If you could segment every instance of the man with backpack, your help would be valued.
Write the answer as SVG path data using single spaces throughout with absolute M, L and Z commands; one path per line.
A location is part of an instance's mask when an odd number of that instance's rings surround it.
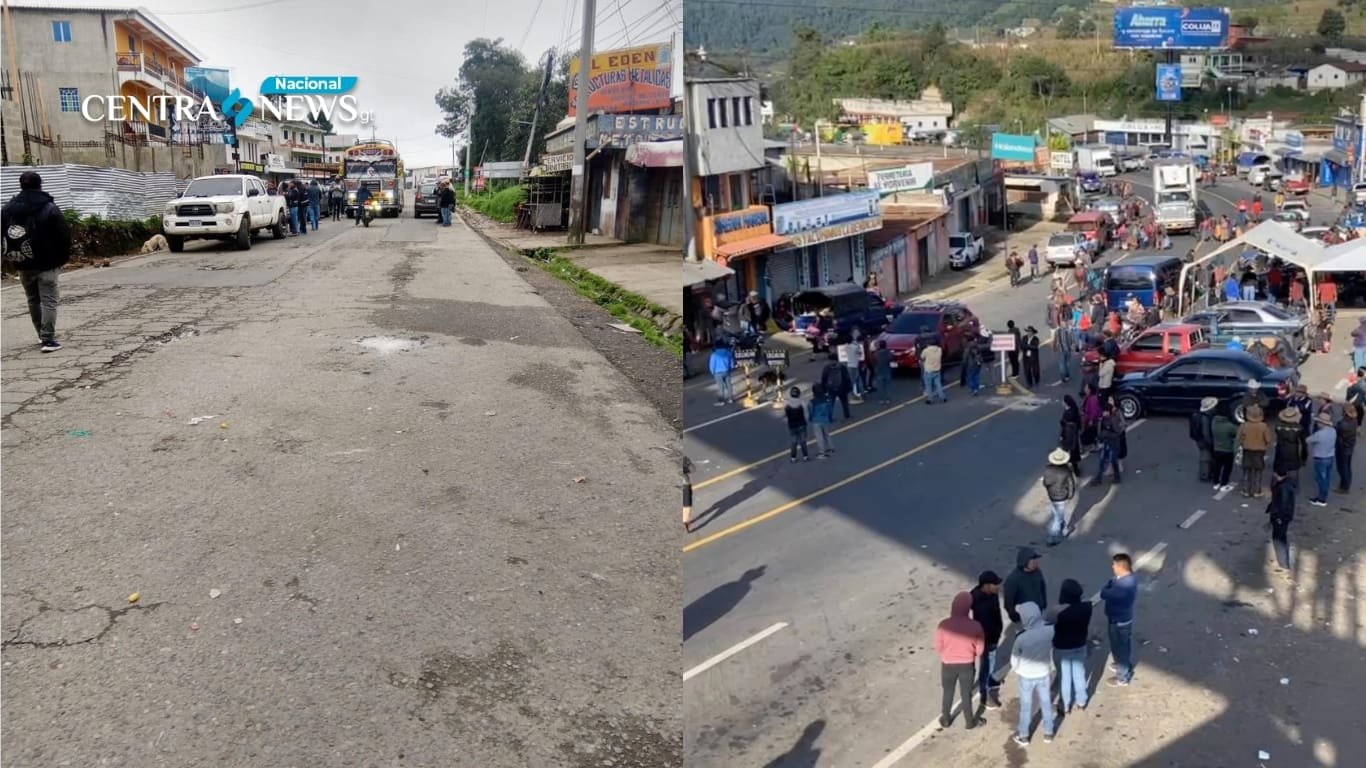
M 57 311 L 60 296 L 58 284 L 60 269 L 70 259 L 71 237 L 67 223 L 51 195 L 42 191 L 42 177 L 34 171 L 25 171 L 19 176 L 20 190 L 0 211 L 4 250 L 3 259 L 17 270 L 27 298 L 31 318 L 40 341 L 40 351 L 46 353 L 55 352 L 62 347 L 55 334 Z

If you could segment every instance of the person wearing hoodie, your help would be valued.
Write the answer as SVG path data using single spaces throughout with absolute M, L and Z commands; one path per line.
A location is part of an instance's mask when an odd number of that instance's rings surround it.
M 1060 447 L 1053 450 L 1048 457 L 1048 464 L 1045 468 L 1042 481 L 1050 503 L 1051 519 L 1048 529 L 1047 542 L 1049 546 L 1054 546 L 1061 542 L 1066 534 L 1067 508 L 1076 494 L 1076 479 L 1071 466 L 1071 455 L 1068 450 Z
M 1306 442 L 1300 426 L 1300 418 L 1297 410 L 1287 406 L 1279 413 L 1275 430 L 1276 441 L 1273 462 L 1273 472 L 1280 475 L 1293 474 L 1298 478 L 1298 474 L 1309 454 Z
M 1259 497 L 1263 496 L 1262 483 L 1262 474 L 1264 470 L 1266 453 L 1272 443 L 1272 432 L 1265 422 L 1262 408 L 1253 404 L 1245 410 L 1247 421 L 1239 427 L 1237 434 L 1237 445 L 1242 448 L 1243 488 L 1242 494 L 1246 497 Z
M 1288 540 L 1288 527 L 1293 520 L 1298 486 L 1297 480 L 1294 474 L 1283 475 L 1274 471 L 1271 486 L 1271 499 L 1265 511 L 1269 518 L 1272 545 L 1279 569 L 1279 574 L 1288 578 L 1291 574 L 1291 564 Z
M 986 709 L 997 709 L 1001 707 L 999 696 L 999 681 L 995 680 L 996 666 L 996 654 L 1004 627 L 1002 619 L 999 595 L 1002 581 L 995 572 L 988 570 L 979 574 L 979 584 L 971 591 L 972 601 L 971 618 L 982 626 L 984 633 L 984 647 L 979 663 L 977 682 L 981 699 Z
M 731 373 L 736 365 L 733 353 L 729 346 L 722 342 L 718 342 L 714 347 L 709 360 L 709 371 L 712 375 L 717 386 L 718 392 L 717 407 L 734 402 L 734 393 L 731 378 Z
M 1025 602 L 1032 602 L 1041 610 L 1046 610 L 1047 603 L 1045 578 L 1038 566 L 1039 553 L 1031 547 L 1020 547 L 1017 552 L 1017 566 L 1006 579 L 1003 588 L 1004 606 L 1007 614 L 1013 623 L 1021 624 L 1021 617 L 1016 607 Z
M 1359 319 L 1358 327 L 1352 330 L 1351 334 L 1353 341 L 1353 367 L 1357 369 L 1366 367 L 1366 317 Z
M 1133 571 L 1132 558 L 1126 553 L 1117 553 L 1112 558 L 1112 570 L 1114 575 L 1100 591 L 1100 599 L 1104 601 L 1111 653 L 1115 662 L 1110 666 L 1116 675 L 1107 683 L 1113 687 L 1129 686 L 1133 675 L 1132 641 L 1135 604 L 1138 592 L 1138 580 Z
M 961 702 L 960 707 L 965 716 L 966 729 L 975 728 L 980 722 L 972 705 L 972 691 L 975 669 L 985 647 L 984 631 L 981 625 L 968 616 L 973 600 L 969 592 L 958 592 L 952 600 L 950 617 L 940 622 L 935 632 L 934 646 L 941 662 L 942 708 L 939 726 L 946 728 L 950 725 L 955 685 L 959 691 Z
M 1212 473 L 1213 447 L 1213 433 L 1212 429 L 1213 413 L 1218 406 L 1218 400 L 1213 397 L 1207 397 L 1201 400 L 1199 411 L 1190 415 L 1189 426 L 1189 437 L 1197 446 L 1199 458 L 1198 472 L 1200 482 L 1210 482 Z
M 1040 711 L 1045 743 L 1052 743 L 1055 727 L 1054 712 L 1050 699 L 1054 628 L 1044 622 L 1040 606 L 1031 600 L 1018 605 L 1023 629 L 1014 641 L 1011 657 L 1011 666 L 1016 671 L 1020 705 L 1018 728 L 1014 741 L 1021 746 L 1028 746 L 1036 699 Z
M 1069 713 L 1074 704 L 1082 710 L 1086 709 L 1088 701 L 1087 675 L 1085 667 L 1089 626 L 1092 614 L 1092 602 L 1083 599 L 1083 586 L 1074 579 L 1066 579 L 1061 585 L 1059 603 L 1063 607 L 1055 619 L 1053 640 L 1054 656 L 1057 665 L 1063 714 Z
M 1336 424 L 1337 436 L 1336 455 L 1336 462 L 1339 481 L 1337 490 L 1341 493 L 1349 493 L 1352 475 L 1352 459 L 1360 426 L 1357 408 L 1352 402 L 1346 402 L 1342 408 L 1342 416 Z
M 1324 411 L 1315 417 L 1316 430 L 1306 440 L 1312 460 L 1314 474 L 1317 484 L 1317 495 L 1309 500 L 1312 505 L 1323 507 L 1327 505 L 1331 482 L 1331 475 L 1335 459 L 1338 434 L 1331 414 Z
M 314 231 L 317 231 L 320 220 L 322 196 L 322 190 L 317 180 L 310 180 L 307 192 L 307 223 L 311 225 Z
M 5 262 L 16 269 L 27 299 L 30 317 L 39 339 L 41 352 L 48 353 L 58 351 L 62 346 L 56 337 L 57 312 L 60 296 L 58 280 L 61 268 L 70 259 L 71 243 L 70 231 L 61 211 L 51 195 L 42 190 L 42 177 L 34 171 L 24 171 L 19 176 L 20 191 L 0 209 Z
M 824 386 L 819 383 L 813 386 L 809 415 L 809 422 L 817 442 L 817 459 L 824 459 L 835 452 L 833 440 L 830 433 L 834 422 L 834 397 L 825 390 Z

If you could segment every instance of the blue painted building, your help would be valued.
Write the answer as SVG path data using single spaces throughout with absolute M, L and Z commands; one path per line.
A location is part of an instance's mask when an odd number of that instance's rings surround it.
M 1334 119 L 1333 148 L 1325 153 L 1321 166 L 1321 179 L 1325 186 L 1330 184 L 1348 189 L 1355 183 L 1361 157 L 1364 149 L 1362 124 L 1359 115 L 1340 115 Z

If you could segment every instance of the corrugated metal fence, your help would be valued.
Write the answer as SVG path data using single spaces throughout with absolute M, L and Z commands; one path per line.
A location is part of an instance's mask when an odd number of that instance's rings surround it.
M 19 177 L 22 172 L 32 170 L 42 175 L 44 190 L 53 196 L 58 206 L 65 211 L 72 210 L 83 216 L 95 215 L 108 220 L 134 220 L 162 214 L 166 204 L 188 185 L 188 180 L 181 181 L 171 172 L 149 173 L 85 165 L 65 164 L 30 167 L 6 166 L 0 170 L 0 198 L 6 201 L 19 191 Z

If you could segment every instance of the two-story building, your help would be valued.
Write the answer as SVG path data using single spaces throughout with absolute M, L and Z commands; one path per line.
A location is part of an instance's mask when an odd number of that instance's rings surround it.
M 736 272 L 735 278 L 724 286 L 732 299 L 749 290 L 758 290 L 771 300 L 798 285 L 797 260 L 793 250 L 775 254 L 773 249 L 790 246 L 790 239 L 774 234 L 770 206 L 759 203 L 756 172 L 766 167 L 760 82 L 751 78 L 728 76 L 694 77 L 684 82 L 689 161 L 693 176 L 688 180 L 692 211 L 696 222 L 695 254 Z M 777 280 L 764 280 L 777 273 Z
M 198 65 L 203 56 L 160 19 L 144 9 L 128 6 L 65 6 L 21 2 L 9 3 L 2 37 L 7 59 L 12 56 L 19 81 L 3 91 L 5 156 L 11 163 L 21 162 L 25 155 L 45 163 L 79 163 L 146 171 L 173 170 L 182 177 L 211 172 L 221 153 L 205 149 L 222 138 L 174 120 L 174 109 L 156 109 L 157 97 L 201 99 L 188 82 L 184 70 Z
M 1362 174 L 1362 159 L 1366 144 L 1363 140 L 1363 130 L 1360 116 L 1356 113 L 1345 112 L 1334 118 L 1333 125 L 1332 148 L 1324 154 L 1320 171 L 1320 183 L 1341 188 L 1349 188 L 1360 179 L 1366 179 L 1366 175 Z

